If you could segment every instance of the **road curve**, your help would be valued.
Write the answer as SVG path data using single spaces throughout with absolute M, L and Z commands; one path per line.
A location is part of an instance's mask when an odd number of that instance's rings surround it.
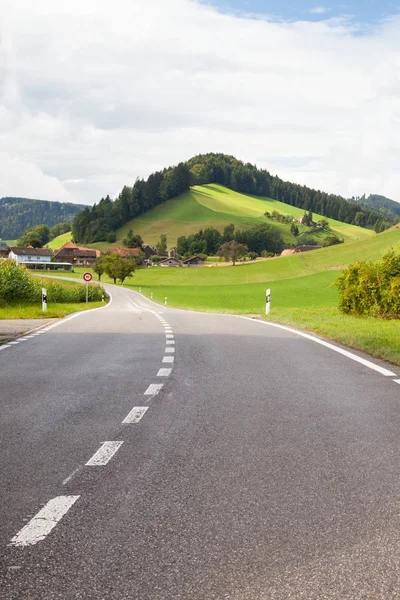
M 100 599 L 141 600 L 278 600 L 367 599 L 394 600 L 400 598 L 400 502 L 399 485 L 400 373 L 390 365 L 353 352 L 364 363 L 292 332 L 235 316 L 202 314 L 161 307 L 126 289 L 109 285 L 114 301 L 105 308 L 84 313 L 0 351 L 0 541 L 1 547 L 0 598 L 6 600 Z

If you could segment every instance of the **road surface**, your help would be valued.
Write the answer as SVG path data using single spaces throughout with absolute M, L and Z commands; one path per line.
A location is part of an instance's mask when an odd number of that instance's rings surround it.
M 99 599 L 138 600 L 284 600 L 363 599 L 398 600 L 400 596 L 400 384 L 400 370 L 357 353 L 347 354 L 282 328 L 239 317 L 201 314 L 163 308 L 128 290 L 111 286 L 113 301 L 109 306 L 68 319 L 0 350 L 0 541 L 1 547 L 0 598 L 7 600 Z

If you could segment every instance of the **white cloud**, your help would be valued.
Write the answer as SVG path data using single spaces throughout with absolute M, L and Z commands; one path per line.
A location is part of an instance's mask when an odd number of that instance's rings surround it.
M 330 9 L 326 7 L 322 6 L 314 6 L 310 11 L 310 13 L 314 14 L 321 15 L 328 13 Z
M 3 0 L 0 11 L 0 146 L 3 150 L 0 195 L 22 195 L 92 203 L 108 193 L 115 196 L 124 184 L 132 184 L 137 176 L 147 176 L 154 170 L 207 151 L 226 152 L 270 170 L 282 177 L 345 195 L 375 192 L 400 200 L 400 40 L 398 35 L 399 19 L 389 20 L 369 35 L 356 36 L 345 21 L 279 23 L 220 14 L 212 8 L 189 0 L 78 0 L 63 3 L 50 0 Z

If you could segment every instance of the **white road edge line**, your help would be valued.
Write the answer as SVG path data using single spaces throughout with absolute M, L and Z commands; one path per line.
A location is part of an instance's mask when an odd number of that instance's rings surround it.
M 255 320 L 249 317 L 244 317 L 240 316 L 240 318 L 259 323 L 264 325 L 281 329 L 295 334 L 310 340 L 328 348 L 375 371 L 385 376 L 392 377 L 396 377 L 396 374 L 390 371 L 356 355 L 348 351 L 338 347 L 330 343 L 315 337 L 311 335 L 286 326 L 266 321 Z
M 34 545 L 45 538 L 77 500 L 81 496 L 59 496 L 49 501 L 12 539 L 9 545 L 20 547 L 30 546 Z
M 122 422 L 123 423 L 127 423 L 134 424 L 139 422 L 142 418 L 148 409 L 150 407 L 134 407 L 125 418 Z
M 146 391 L 145 390 L 144 395 L 149 395 L 153 396 L 158 394 L 161 390 L 164 384 L 150 384 Z
M 102 445 L 92 457 L 87 461 L 86 466 L 103 466 L 107 464 L 118 450 L 123 443 L 123 441 L 104 441 Z

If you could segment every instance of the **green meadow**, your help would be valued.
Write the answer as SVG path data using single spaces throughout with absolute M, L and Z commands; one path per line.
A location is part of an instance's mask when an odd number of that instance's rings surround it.
M 58 236 L 49 242 L 46 246 L 50 248 L 52 251 L 57 250 L 63 246 L 66 242 L 72 241 L 72 232 L 68 232 L 59 236 Z
M 270 222 L 263 213 L 275 211 L 298 218 L 304 214 L 303 210 L 269 198 L 263 198 L 241 194 L 217 184 L 210 184 L 202 186 L 195 186 L 185 193 L 158 206 L 139 217 L 128 222 L 117 231 L 117 241 L 113 244 L 101 242 L 90 245 L 101 250 L 111 246 L 120 246 L 129 229 L 133 229 L 135 233 L 141 235 L 145 243 L 152 245 L 158 241 L 161 233 L 166 233 L 169 247 L 175 246 L 178 237 L 192 234 L 209 227 L 213 227 L 221 231 L 229 224 L 234 223 L 237 228 L 247 229 L 251 227 L 263 223 Z M 333 231 L 346 242 L 367 239 L 376 235 L 372 231 L 339 222 L 332 219 L 327 219 Z M 273 223 L 281 231 L 285 241 L 290 244 L 295 244 L 296 239 L 290 232 L 290 226 L 286 224 Z M 313 219 L 318 220 L 323 216 L 315 214 Z M 306 228 L 300 226 L 300 232 L 306 232 Z M 320 232 L 321 239 L 327 234 Z

